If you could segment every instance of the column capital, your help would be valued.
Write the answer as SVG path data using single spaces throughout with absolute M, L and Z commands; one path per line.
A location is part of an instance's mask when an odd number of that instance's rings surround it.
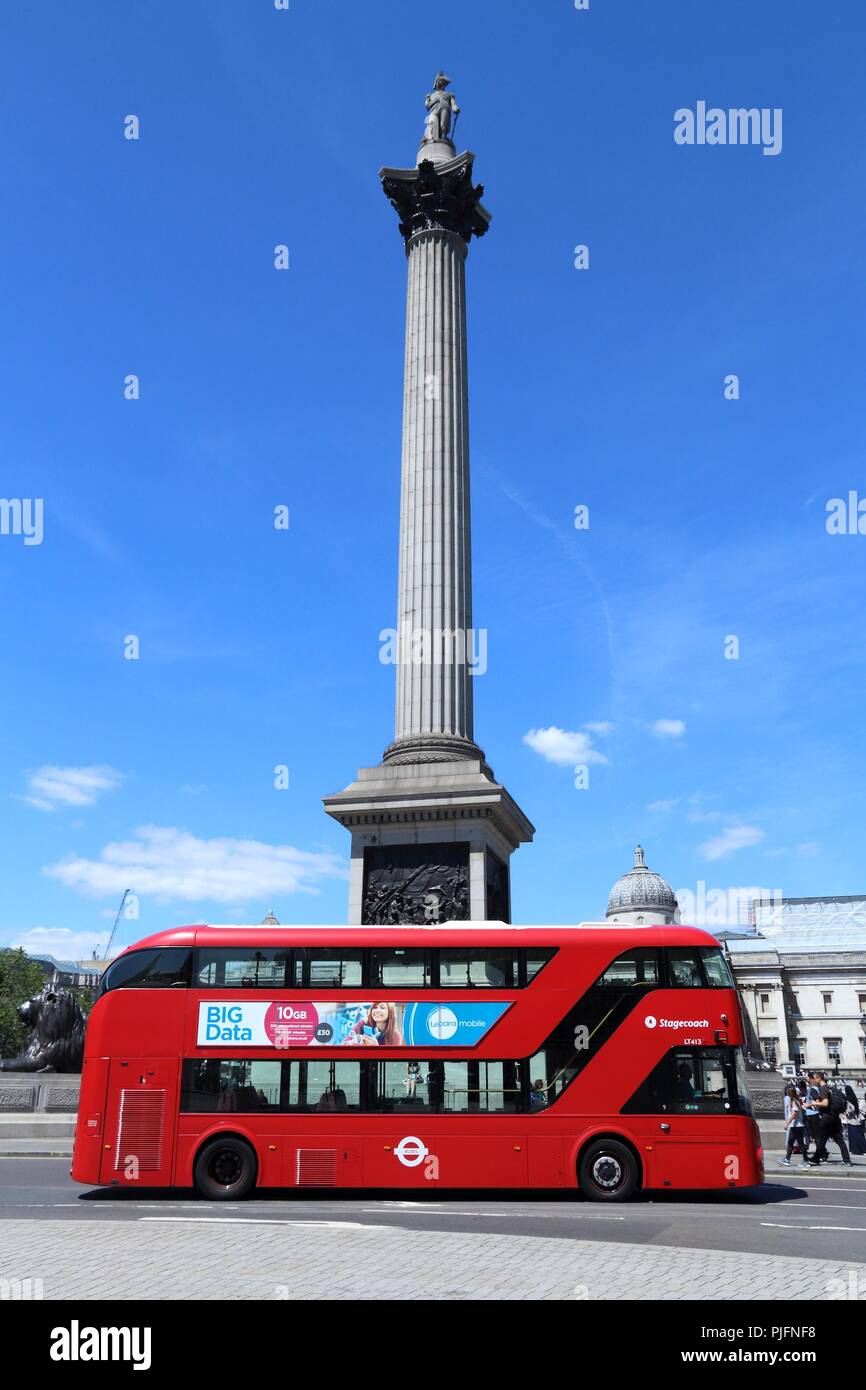
M 468 243 L 473 235 L 482 237 L 487 231 L 492 217 L 482 205 L 483 186 L 472 184 L 474 154 L 467 151 L 451 160 L 435 164 L 430 160 L 422 160 L 415 169 L 382 168 L 380 174 L 383 190 L 400 217 L 399 230 L 407 246 L 411 237 L 418 232 L 440 230 L 455 233 Z

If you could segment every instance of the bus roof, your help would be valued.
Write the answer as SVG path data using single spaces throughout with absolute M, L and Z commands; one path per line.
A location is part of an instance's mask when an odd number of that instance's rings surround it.
M 572 925 L 511 925 L 500 922 L 471 921 L 425 925 L 286 925 L 274 926 L 226 924 L 194 924 L 153 934 L 123 949 L 128 950 L 147 947 L 196 945 L 231 947 L 259 943 L 271 946 L 359 945 L 380 945 L 391 939 L 403 946 L 430 945 L 433 941 L 442 946 L 458 946 L 501 944 L 532 946 L 573 944 L 581 939 L 588 944 L 617 940 L 629 945 L 641 942 L 649 946 L 668 945 L 718 945 L 717 939 L 704 929 L 683 925 L 631 925 L 614 922 L 583 923 Z

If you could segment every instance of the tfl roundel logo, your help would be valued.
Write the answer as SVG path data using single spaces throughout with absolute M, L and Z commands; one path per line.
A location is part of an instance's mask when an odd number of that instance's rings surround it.
M 394 1155 L 402 1165 L 408 1167 L 417 1167 L 427 1157 L 428 1151 L 422 1140 L 415 1136 L 406 1136 L 395 1146 Z
M 657 1025 L 657 1021 L 656 1017 L 652 1015 L 647 1015 L 644 1021 L 645 1025 L 648 1029 L 654 1029 Z

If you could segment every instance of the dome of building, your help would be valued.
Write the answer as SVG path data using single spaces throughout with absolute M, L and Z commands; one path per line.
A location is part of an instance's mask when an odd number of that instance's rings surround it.
M 651 912 L 657 919 L 661 917 L 664 921 L 673 922 L 677 908 L 676 898 L 670 885 L 659 875 L 650 870 L 645 864 L 643 848 L 639 844 L 635 851 L 634 867 L 618 879 L 610 892 L 606 914 L 608 918 L 618 918 L 623 914 L 636 914 L 642 912 Z

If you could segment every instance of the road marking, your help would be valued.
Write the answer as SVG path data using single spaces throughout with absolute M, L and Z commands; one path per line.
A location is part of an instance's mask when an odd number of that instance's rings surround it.
M 375 1231 L 391 1231 L 391 1227 L 375 1225 L 371 1223 L 363 1223 L 346 1220 L 318 1221 L 314 1220 L 272 1219 L 237 1217 L 215 1217 L 142 1217 L 139 1221 L 152 1223 L 247 1224 L 305 1227 L 306 1228 Z
M 515 1219 L 531 1220 L 536 1219 L 546 1219 L 555 1220 L 562 1215 L 558 1212 L 547 1213 L 534 1211 L 514 1212 L 507 1210 L 475 1211 L 465 1211 L 461 1209 L 434 1210 L 426 1208 L 426 1204 L 418 1204 L 417 1208 L 412 1214 L 421 1214 L 451 1218 L 464 1217 L 477 1217 L 488 1220 Z M 624 1215 L 585 1213 L 585 1219 L 596 1220 L 609 1220 L 623 1221 L 627 1219 Z M 361 1208 L 363 1212 L 375 1213 L 381 1208 Z M 575 1212 L 570 1214 L 579 1215 Z
M 861 1228 L 826 1225 L 812 1225 L 776 1223 L 762 1222 L 760 1226 L 803 1231 L 858 1232 L 862 1231 L 866 1232 L 866 1227 Z

